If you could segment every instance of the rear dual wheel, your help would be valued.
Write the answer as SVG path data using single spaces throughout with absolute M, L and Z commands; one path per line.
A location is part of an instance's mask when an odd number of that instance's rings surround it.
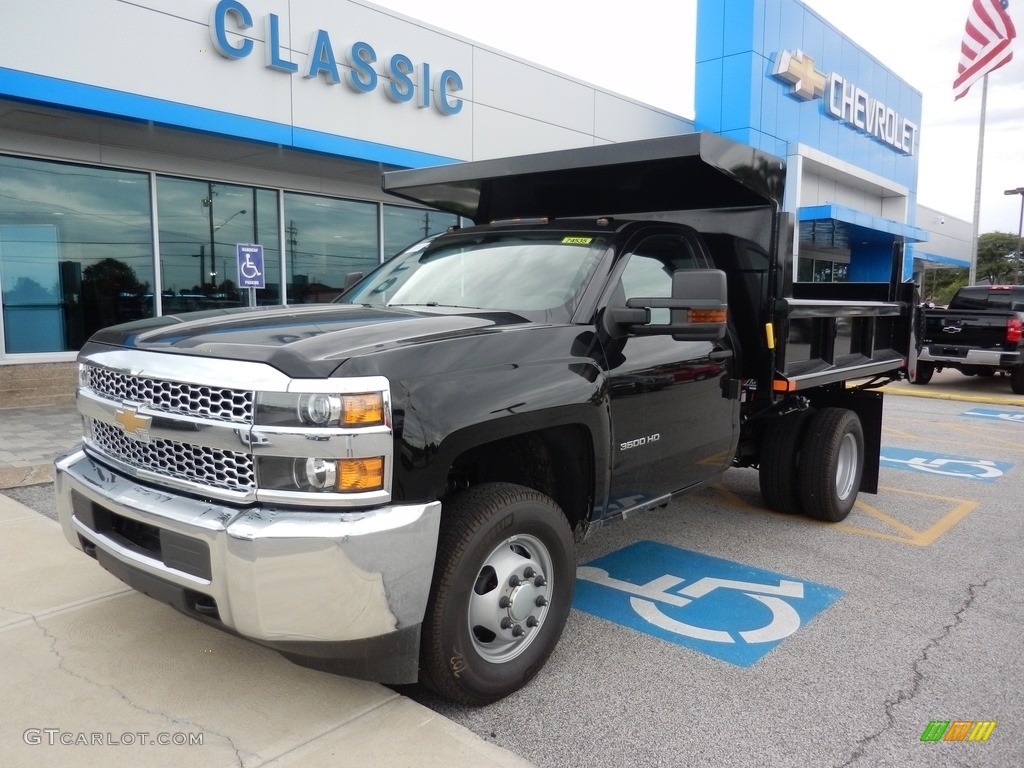
M 789 513 L 803 513 L 812 518 L 833 522 L 841 521 L 848 515 L 856 501 L 863 471 L 864 453 L 863 428 L 857 415 L 852 411 L 840 408 L 825 408 L 816 412 L 810 409 L 781 417 L 768 424 L 762 442 L 759 475 L 762 498 L 769 509 Z
M 1024 395 L 1024 365 L 1019 365 L 1011 370 L 1010 379 L 1011 389 L 1014 394 Z
M 808 424 L 815 413 L 812 409 L 790 413 L 773 420 L 766 425 L 762 441 L 759 468 L 759 480 L 762 499 L 770 510 L 789 514 L 798 514 L 802 512 L 799 490 L 798 469 L 804 434 Z
M 935 371 L 935 363 L 928 361 L 918 361 L 916 365 L 916 370 L 915 375 L 911 381 L 912 384 L 925 385 L 931 381 Z
M 824 408 L 814 417 L 808 426 L 799 473 L 800 496 L 803 509 L 808 516 L 828 522 L 838 522 L 846 518 L 856 501 L 863 471 L 864 453 L 864 436 L 859 417 L 852 411 L 840 408 Z

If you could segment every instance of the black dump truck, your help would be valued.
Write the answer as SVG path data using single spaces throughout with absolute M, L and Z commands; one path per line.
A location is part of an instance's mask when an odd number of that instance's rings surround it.
M 901 283 L 899 246 L 888 283 L 792 284 L 793 218 L 780 212 L 785 168 L 779 159 L 707 133 L 384 174 L 385 191 L 475 221 L 397 255 L 353 286 L 339 303 L 224 310 L 155 318 L 101 330 L 81 350 L 77 403 L 85 424 L 83 444 L 56 462 L 59 514 L 67 540 L 131 586 L 202 621 L 278 650 L 292 660 L 315 668 L 390 683 L 421 681 L 452 700 L 480 706 L 517 690 L 541 669 L 564 629 L 574 592 L 576 542 L 610 522 L 666 505 L 674 497 L 709 485 L 731 467 L 756 468 L 767 507 L 836 522 L 847 516 L 859 492 L 877 492 L 883 395 L 873 388 L 905 374 L 911 349 L 915 286 Z M 792 323 L 811 329 L 790 342 Z
M 969 376 L 992 376 L 998 372 L 1009 375 L 1012 393 L 1024 395 L 1024 285 L 976 285 L 959 288 L 946 309 L 925 307 L 922 315 L 924 328 L 919 328 L 920 348 L 916 357 L 916 375 L 911 376 L 911 382 L 920 385 L 929 384 L 934 373 L 948 367 Z

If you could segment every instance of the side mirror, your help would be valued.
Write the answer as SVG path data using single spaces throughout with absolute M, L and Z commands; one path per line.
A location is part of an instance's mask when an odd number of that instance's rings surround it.
M 625 307 L 609 307 L 611 321 L 631 335 L 671 335 L 676 340 L 697 340 L 716 341 L 724 338 L 727 327 L 727 283 L 725 274 L 722 270 L 705 269 L 701 270 L 679 270 L 673 273 L 671 298 L 657 297 L 642 297 L 627 299 Z

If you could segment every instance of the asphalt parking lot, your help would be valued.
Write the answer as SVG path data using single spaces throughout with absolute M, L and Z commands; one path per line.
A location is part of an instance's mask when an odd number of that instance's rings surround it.
M 613 578 L 638 585 L 668 574 L 680 582 L 664 590 L 670 597 L 695 579 L 714 577 L 774 586 L 783 602 L 817 601 L 817 612 L 800 610 L 800 625 L 781 641 L 747 644 L 739 633 L 760 628 L 776 615 L 750 599 L 757 589 L 720 589 L 681 607 L 612 588 L 588 589 L 587 608 L 606 602 L 605 617 L 580 609 L 582 579 L 578 580 L 576 608 L 557 650 L 538 678 L 524 690 L 488 708 L 475 710 L 447 705 L 414 688 L 408 695 L 539 766 L 890 766 L 920 765 L 1007 766 L 1024 764 L 1024 641 L 1020 575 L 1024 561 L 1021 491 L 1024 456 L 1024 409 L 1015 406 L 911 397 L 887 397 L 880 494 L 863 495 L 847 521 L 833 525 L 763 511 L 754 470 L 731 470 L 716 488 L 595 534 L 579 548 L 580 566 L 598 561 Z M 921 741 L 930 722 L 997 722 L 987 741 Z M 684 635 L 673 643 L 637 611 L 718 632 L 705 642 Z M 802 583 L 802 597 L 784 593 L 784 581 Z M 772 647 L 751 663 L 748 652 L 758 644 Z M 655 567 L 638 566 L 644 555 L 662 558 Z M 716 601 L 718 609 L 696 610 L 701 601 Z
M 1024 456 L 1024 410 L 998 381 L 961 381 L 953 374 L 959 392 L 965 383 L 991 393 L 948 394 L 940 377 L 919 392 L 939 399 L 887 396 L 880 494 L 863 495 L 847 521 L 834 525 L 766 512 L 761 506 L 756 471 L 731 469 L 717 486 L 668 507 L 599 531 L 580 546 L 576 604 L 559 647 L 535 681 L 518 693 L 485 709 L 448 705 L 414 685 L 396 691 L 536 766 L 1007 766 L 1024 764 L 1023 594 L 1018 582 L 1024 561 L 1021 493 Z M 203 674 L 223 677 L 224 701 L 211 701 L 211 710 L 232 710 L 240 687 L 267 685 L 267 669 L 293 702 L 307 684 L 323 699 L 321 674 L 299 669 L 252 645 L 253 679 L 244 679 L 247 644 L 232 638 L 222 654 L 202 659 Z M 174 648 L 174 633 L 195 634 L 197 625 L 144 598 L 131 596 L 145 616 L 172 616 L 158 639 L 143 631 L 136 641 Z M 922 741 L 934 722 L 987 724 L 988 740 Z M 42 513 L 52 510 L 52 491 L 46 485 L 4 492 Z M 205 752 L 186 755 L 193 764 L 263 765 L 256 756 L 207 764 Z M 111 618 L 106 630 L 121 643 L 136 637 Z M 337 765 L 354 764 L 339 751 Z

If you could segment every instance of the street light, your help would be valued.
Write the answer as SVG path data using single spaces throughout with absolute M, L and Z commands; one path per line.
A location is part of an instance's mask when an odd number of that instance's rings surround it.
M 1003 191 L 1005 195 L 1012 195 L 1016 194 L 1021 196 L 1021 209 L 1020 220 L 1018 230 L 1018 242 L 1015 257 L 1015 284 L 1020 285 L 1021 281 L 1020 265 L 1022 253 L 1022 239 L 1024 239 L 1024 187 L 1017 188 Z

